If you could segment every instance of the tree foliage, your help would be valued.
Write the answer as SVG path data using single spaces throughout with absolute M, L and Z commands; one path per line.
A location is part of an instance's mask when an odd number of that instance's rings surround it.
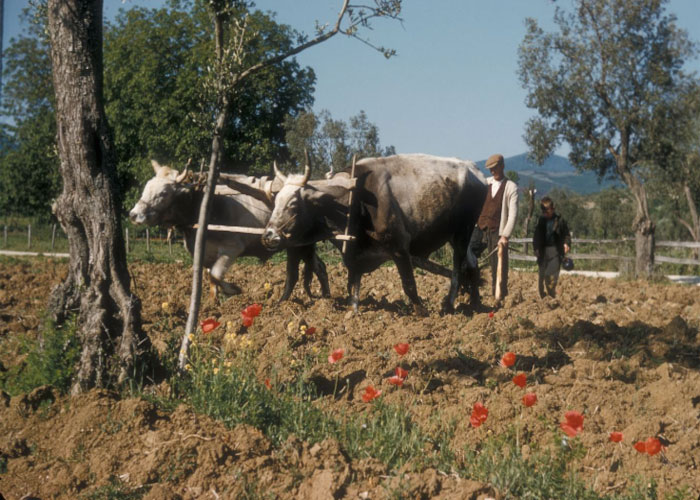
M 357 154 L 358 158 L 384 156 L 395 154 L 395 148 L 391 146 L 385 148 L 381 146 L 378 127 L 370 122 L 365 112 L 361 111 L 347 121 L 333 119 L 328 110 L 323 110 L 317 115 L 310 109 L 296 116 L 288 115 L 284 123 L 286 134 L 286 139 L 291 157 L 291 161 L 297 164 L 304 164 L 307 152 L 314 172 L 323 174 L 332 170 L 339 171 L 351 164 L 353 155 Z
M 26 215 L 49 217 L 51 200 L 58 194 L 60 187 L 55 149 L 56 126 L 53 112 L 54 102 L 51 79 L 51 64 L 48 52 L 48 43 L 43 30 L 43 24 L 34 21 L 29 10 L 25 10 L 23 17 L 29 26 L 28 33 L 12 40 L 4 55 L 5 62 L 4 69 L 3 98 L 0 109 L 0 114 L 7 119 L 0 127 L 0 210 L 4 213 L 16 213 L 19 209 Z
M 650 217 L 647 196 L 641 175 L 649 164 L 664 166 L 681 132 L 677 117 L 688 111 L 682 107 L 688 92 L 692 91 L 695 82 L 683 71 L 684 63 L 696 53 L 685 32 L 676 27 L 674 17 L 665 13 L 666 0 L 575 0 L 571 14 L 558 7 L 554 16 L 558 32 L 545 33 L 532 18 L 527 20 L 527 32 L 519 50 L 519 76 L 528 93 L 527 104 L 539 113 L 527 123 L 525 136 L 531 155 L 540 163 L 564 141 L 571 147 L 570 160 L 578 168 L 596 171 L 600 176 L 613 173 L 628 185 L 635 199 L 636 213 L 633 225 L 637 239 L 637 272 L 650 275 L 652 269 L 654 225 Z
M 203 77 L 212 67 L 212 25 L 205 3 L 171 0 L 165 7 L 158 9 L 134 8 L 121 12 L 113 24 L 107 26 L 104 33 L 105 107 L 113 131 L 119 190 L 125 194 L 151 176 L 150 158 L 155 157 L 164 162 L 184 163 L 189 158 L 202 158 L 211 144 L 212 86 L 203 84 Z M 27 12 L 25 19 L 29 27 L 25 34 L 12 41 L 5 54 L 2 113 L 5 118 L 0 145 L 0 208 L 7 213 L 49 216 L 51 200 L 61 191 L 55 143 L 56 136 L 51 65 L 45 33 L 45 17 Z M 282 61 L 255 74 L 240 85 L 232 101 L 234 111 L 224 130 L 224 168 L 254 173 L 269 172 L 273 158 L 285 154 L 284 117 L 293 116 L 312 105 L 315 76 L 311 68 L 301 68 L 294 59 Z M 257 35 L 249 50 L 251 59 L 277 54 L 298 40 L 300 35 L 261 12 L 252 11 L 248 18 L 249 26 Z M 125 198 L 128 205 L 137 194 L 134 188 Z
M 121 14 L 107 32 L 105 40 L 105 55 L 107 112 L 114 124 L 117 153 L 122 171 L 132 171 L 141 168 L 139 182 L 150 176 L 149 157 L 154 156 L 168 162 L 184 163 L 188 158 L 202 159 L 211 145 L 211 122 L 215 114 L 216 86 L 207 76 L 217 63 L 213 60 L 213 29 L 206 2 L 170 1 L 169 8 L 157 9 L 134 8 Z M 269 171 L 272 159 L 284 148 L 284 130 L 282 126 L 285 115 L 294 115 L 312 104 L 315 76 L 311 68 L 301 68 L 294 59 L 280 62 L 258 73 L 238 86 L 231 103 L 232 110 L 223 131 L 223 169 L 253 172 Z M 299 37 L 291 28 L 276 23 L 265 14 L 240 7 L 232 11 L 231 16 L 247 16 L 248 27 L 256 33 L 255 41 L 246 47 L 246 57 L 257 60 L 288 48 Z

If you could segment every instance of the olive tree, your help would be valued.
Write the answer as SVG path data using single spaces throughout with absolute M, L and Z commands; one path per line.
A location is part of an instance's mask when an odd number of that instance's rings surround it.
M 63 188 L 54 205 L 54 212 L 68 238 L 70 257 L 68 274 L 65 280 L 53 290 L 50 309 L 58 320 L 76 312 L 79 316 L 79 335 L 82 347 L 81 361 L 72 391 L 77 392 L 96 386 L 107 386 L 130 377 L 147 349 L 147 339 L 140 325 L 140 301 L 131 291 L 119 214 L 121 203 L 116 182 L 116 163 L 103 103 L 102 30 L 102 4 L 100 0 L 48 0 L 48 30 L 50 38 L 57 133 L 57 144 Z
M 557 7 L 554 19 L 558 30 L 548 34 L 532 19 L 528 19 L 526 35 L 519 48 L 519 75 L 523 86 L 527 91 L 527 105 L 539 113 L 526 124 L 525 138 L 530 148 L 530 155 L 540 163 L 562 143 L 568 143 L 571 149 L 569 159 L 578 168 L 597 172 L 601 176 L 615 174 L 629 187 L 635 202 L 634 228 L 636 244 L 636 270 L 638 275 L 649 276 L 653 271 L 655 225 L 650 215 L 647 193 L 642 174 L 652 164 L 663 165 L 681 127 L 671 118 L 683 112 L 681 104 L 688 89 L 689 76 L 683 70 L 684 63 L 696 52 L 684 31 L 675 26 L 675 16 L 665 13 L 666 0 L 574 0 L 572 13 Z

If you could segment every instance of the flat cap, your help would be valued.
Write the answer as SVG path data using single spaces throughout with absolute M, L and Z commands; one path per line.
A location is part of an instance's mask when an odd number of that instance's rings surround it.
M 503 167 L 504 165 L 504 160 L 503 155 L 499 154 L 492 154 L 486 161 L 485 166 L 489 169 L 494 168 L 499 166 Z

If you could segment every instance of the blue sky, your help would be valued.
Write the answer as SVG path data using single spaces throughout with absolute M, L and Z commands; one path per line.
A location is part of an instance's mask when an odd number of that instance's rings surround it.
M 297 55 L 300 64 L 313 67 L 317 76 L 315 110 L 328 109 L 334 118 L 346 119 L 364 109 L 369 119 L 379 127 L 382 145 L 394 145 L 399 153 L 417 152 L 481 160 L 495 152 L 502 152 L 506 157 L 526 152 L 522 137 L 525 121 L 534 114 L 525 105 L 525 91 L 521 88 L 517 75 L 517 49 L 525 33 L 524 18 L 533 17 L 545 28 L 551 27 L 555 4 L 569 8 L 572 0 L 501 0 L 403 0 L 402 23 L 386 21 L 374 22 L 374 31 L 366 32 L 373 43 L 395 49 L 399 54 L 389 60 L 358 41 L 339 36 Z M 333 24 L 342 0 L 256 0 L 258 9 L 277 12 L 276 20 L 312 34 L 316 22 Z M 670 0 L 667 9 L 678 17 L 678 24 L 687 31 L 693 40 L 700 41 L 700 0 Z M 5 0 L 4 43 L 20 29 L 18 15 L 26 0 Z M 105 0 L 105 16 L 112 17 L 119 8 L 128 8 L 133 5 L 160 6 L 161 0 Z M 700 73 L 700 61 L 694 60 L 689 68 Z

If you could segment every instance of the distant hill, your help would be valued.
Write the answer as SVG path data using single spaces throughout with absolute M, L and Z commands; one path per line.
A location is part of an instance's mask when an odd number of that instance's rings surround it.
M 622 187 L 622 183 L 616 180 L 604 180 L 599 183 L 596 174 L 588 171 L 578 172 L 566 158 L 554 155 L 550 157 L 540 166 L 528 160 L 527 155 L 524 153 L 519 155 L 511 157 L 505 159 L 506 171 L 516 171 L 519 176 L 519 186 L 526 187 L 530 185 L 530 180 L 534 181 L 539 196 L 543 195 L 556 188 L 565 189 L 581 194 L 587 194 L 594 193 L 613 186 Z M 488 176 L 488 172 L 485 166 L 485 159 L 476 163 Z

